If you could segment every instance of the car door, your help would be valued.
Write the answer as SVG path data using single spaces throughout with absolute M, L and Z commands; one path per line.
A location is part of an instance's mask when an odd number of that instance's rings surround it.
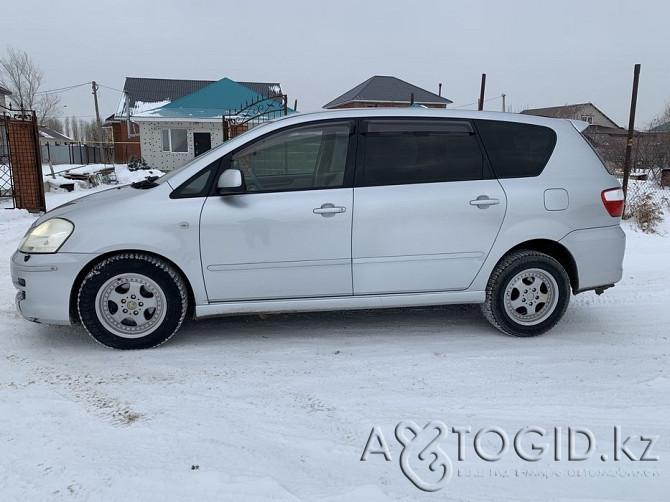
M 500 183 L 492 176 L 471 122 L 448 119 L 407 119 L 371 119 L 363 122 L 354 192 L 355 209 L 352 234 L 352 258 L 355 295 L 463 290 L 471 284 L 494 243 L 505 214 L 506 198 Z
M 246 185 L 245 193 L 209 197 L 203 207 L 200 223 L 201 256 L 204 279 L 209 301 L 261 300 L 352 295 L 351 254 L 351 229 L 353 202 L 352 186 L 355 138 L 352 121 L 327 121 L 305 126 L 295 126 L 270 134 L 235 152 L 226 160 L 228 167 L 242 171 Z

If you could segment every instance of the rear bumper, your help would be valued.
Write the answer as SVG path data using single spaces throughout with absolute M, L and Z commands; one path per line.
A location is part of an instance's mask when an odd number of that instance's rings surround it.
M 626 239 L 625 234 L 619 225 L 614 226 L 580 230 L 571 232 L 560 241 L 571 253 L 576 263 L 579 281 L 575 289 L 577 293 L 584 291 L 612 285 L 621 280 L 623 272 L 622 264 L 624 256 Z
M 73 322 L 70 316 L 70 297 L 73 285 L 77 276 L 84 266 L 97 255 L 72 253 L 36 254 L 29 255 L 16 251 L 11 259 L 10 270 L 13 284 L 18 290 L 16 297 L 16 307 L 20 314 L 25 318 L 31 321 L 49 324 L 58 324 L 67 325 Z

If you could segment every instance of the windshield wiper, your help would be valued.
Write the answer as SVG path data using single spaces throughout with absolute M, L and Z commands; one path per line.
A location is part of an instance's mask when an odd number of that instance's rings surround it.
M 142 189 L 147 189 L 152 188 L 159 185 L 155 182 L 159 177 L 157 176 L 150 176 L 143 180 L 131 183 L 131 188 Z

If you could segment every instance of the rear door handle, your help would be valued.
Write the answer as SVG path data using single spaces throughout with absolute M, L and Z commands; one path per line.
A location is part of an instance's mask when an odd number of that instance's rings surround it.
M 497 199 L 492 199 L 485 195 L 479 195 L 476 200 L 472 200 L 469 202 L 471 206 L 472 205 L 478 206 L 481 209 L 486 209 L 490 206 L 499 204 L 501 200 Z
M 346 208 L 341 206 L 336 206 L 331 203 L 323 203 L 320 208 L 314 208 L 312 213 L 321 215 L 324 217 L 332 217 L 338 213 L 342 213 L 346 212 Z

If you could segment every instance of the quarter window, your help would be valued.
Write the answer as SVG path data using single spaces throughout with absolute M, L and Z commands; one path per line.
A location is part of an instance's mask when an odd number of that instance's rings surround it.
M 501 121 L 477 120 L 475 124 L 481 136 L 482 141 L 490 159 L 494 173 L 500 178 L 528 177 L 537 176 L 542 172 L 552 153 L 556 143 L 556 133 L 550 128 L 536 125 Z
M 232 158 L 231 167 L 243 171 L 247 191 L 276 191 L 299 190 L 322 188 L 334 188 L 343 186 L 348 155 L 351 124 L 339 122 L 319 125 L 292 128 L 270 136 L 236 153 Z
M 208 166 L 192 177 L 186 182 L 172 192 L 170 196 L 172 198 L 206 197 L 209 194 L 213 179 L 217 172 L 222 159 L 217 159 Z
M 163 151 L 167 152 L 182 153 L 188 152 L 187 133 L 187 129 L 164 129 L 162 133 Z
M 364 168 L 361 179 L 357 178 L 357 185 L 365 186 L 427 183 L 482 179 L 484 171 L 484 162 L 483 155 L 470 123 L 462 121 L 428 120 L 381 120 L 369 122 L 365 136 L 365 157 Z

